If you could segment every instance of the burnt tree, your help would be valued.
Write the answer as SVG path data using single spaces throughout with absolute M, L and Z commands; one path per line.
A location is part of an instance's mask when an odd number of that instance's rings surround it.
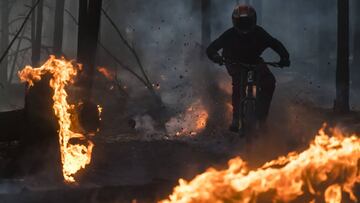
M 57 132 L 59 128 L 57 120 L 53 108 L 53 101 L 52 99 L 54 92 L 49 84 L 52 76 L 49 74 L 42 77 L 41 81 L 35 83 L 35 85 L 29 89 L 27 89 L 25 103 L 25 124 L 27 132 L 21 136 L 21 145 L 19 149 L 19 153 L 17 169 L 19 170 L 20 175 L 35 174 L 43 171 L 47 171 L 47 177 L 53 180 L 62 181 L 62 170 L 60 154 L 60 148 L 58 134 Z
M 61 57 L 62 55 L 62 46 L 63 40 L 64 20 L 64 14 L 65 4 L 65 0 L 56 0 L 55 17 L 54 26 L 55 24 L 54 32 L 53 47 L 53 51 L 56 57 Z
M 4 53 L 6 50 L 9 43 L 9 0 L 2 0 L 0 6 L 1 4 L 1 38 L 0 49 L 0 53 Z M 6 55 L 5 57 L 1 63 L 0 68 L 0 81 L 4 86 L 7 82 L 8 70 L 8 58 Z
M 336 81 L 336 98 L 335 102 L 334 107 L 335 112 L 341 113 L 345 113 L 350 111 L 349 99 L 350 91 L 350 82 L 349 59 L 349 0 L 338 0 L 338 41 L 337 58 Z
M 79 14 L 78 37 L 78 49 L 77 56 L 78 62 L 82 63 L 84 68 L 83 72 L 81 74 L 80 85 L 83 89 L 82 98 L 89 101 L 91 95 L 91 91 L 93 84 L 93 78 L 96 66 L 96 62 L 97 44 L 99 36 L 100 24 L 101 16 L 102 0 L 79 0 Z
M 360 88 L 360 83 L 359 79 L 360 75 L 360 15 L 359 17 L 360 11 L 360 1 L 354 1 L 354 16 L 353 16 L 355 21 L 354 24 L 354 47 L 353 51 L 354 59 L 352 66 L 353 68 L 352 76 L 353 80 L 352 80 L 354 85 L 356 88 Z
M 32 28 L 31 32 L 32 48 L 32 56 L 31 61 L 32 59 L 32 66 L 35 66 L 33 67 L 39 66 L 39 65 L 41 58 L 41 51 L 42 37 L 43 17 L 43 10 L 44 0 L 40 0 L 36 10 L 37 11 L 32 14 Z M 37 1 L 33 0 L 33 4 L 37 3 L 35 2 Z

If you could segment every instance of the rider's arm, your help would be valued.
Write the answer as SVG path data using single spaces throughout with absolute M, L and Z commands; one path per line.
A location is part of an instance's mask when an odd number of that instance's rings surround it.
M 220 56 L 219 51 L 220 50 L 224 48 L 224 37 L 225 39 L 224 35 L 221 35 L 221 36 L 210 44 L 206 51 L 207 55 L 209 59 L 216 63 L 217 63 L 221 62 L 219 61 L 222 57 Z
M 280 58 L 283 60 L 289 60 L 289 53 L 283 44 L 278 40 L 274 38 L 270 39 L 269 43 L 269 47 L 273 49 L 278 55 L 279 53 Z
M 289 53 L 283 44 L 278 40 L 273 37 L 264 30 L 263 29 L 263 34 L 265 41 L 266 45 L 275 51 L 280 57 L 282 61 L 289 61 L 290 55 L 289 57 Z

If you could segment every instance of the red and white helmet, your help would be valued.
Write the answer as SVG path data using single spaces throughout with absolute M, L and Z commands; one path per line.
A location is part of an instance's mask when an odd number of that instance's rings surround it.
M 257 16 L 256 12 L 254 8 L 248 5 L 238 5 L 234 10 L 232 15 L 232 19 L 233 25 L 239 32 L 243 33 L 247 33 L 253 30 L 255 27 L 257 23 Z

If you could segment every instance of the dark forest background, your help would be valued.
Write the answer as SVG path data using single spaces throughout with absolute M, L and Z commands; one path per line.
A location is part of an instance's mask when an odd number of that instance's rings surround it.
M 329 122 L 329 125 L 359 131 L 360 89 L 360 0 L 354 0 L 242 0 L 42 0 L 0 0 L 0 131 L 0 176 L 9 178 L 20 174 L 55 173 L 48 175 L 59 179 L 61 169 L 58 148 L 57 123 L 52 108 L 51 90 L 48 85 L 48 77 L 29 90 L 19 80 L 16 73 L 28 65 L 39 67 L 52 55 L 81 63 L 84 67 L 75 84 L 69 87 L 69 103 L 75 103 L 80 100 L 94 104 L 100 104 L 104 109 L 99 135 L 90 138 L 95 144 L 92 164 L 78 174 L 79 178 L 99 185 L 136 184 L 166 179 L 176 180 L 180 177 L 192 177 L 210 166 L 225 166 L 228 159 L 240 155 L 255 165 L 306 146 L 324 122 Z M 269 119 L 271 130 L 249 144 L 245 139 L 231 140 L 227 127 L 230 122 L 231 80 L 224 68 L 214 64 L 204 55 L 208 44 L 231 26 L 231 15 L 235 5 L 246 2 L 254 6 L 258 13 L 258 23 L 286 46 L 290 53 L 292 66 L 285 69 L 272 69 L 277 79 L 277 86 Z M 176 136 L 178 130 L 192 125 L 199 116 L 195 113 L 187 118 L 188 109 L 206 110 L 210 117 L 205 128 L 195 136 Z M 270 49 L 263 54 L 266 61 L 276 61 L 280 59 Z M 100 67 L 106 68 L 111 75 L 107 78 L 99 72 Z M 248 154 L 247 147 L 253 150 Z
M 13 1 L 1 0 L 1 35 L 0 53 L 4 53 L 25 19 L 32 6 L 37 5 L 6 55 L 1 62 L 0 76 L 1 88 L 1 102 L 2 110 L 8 110 L 22 106 L 14 93 L 19 82 L 16 73 L 26 65 L 39 65 L 51 54 L 77 60 L 81 63 L 89 64 L 88 73 L 92 75 L 94 67 L 99 65 L 114 69 L 119 68 L 119 81 L 131 89 L 131 94 L 137 94 L 142 86 L 151 86 L 158 83 L 165 77 L 170 79 L 162 87 L 162 98 L 166 100 L 169 87 L 180 82 L 179 75 L 185 75 L 189 69 L 196 69 L 196 63 L 208 60 L 201 57 L 201 53 L 208 43 L 231 26 L 230 16 L 236 1 L 219 1 L 215 0 L 151 1 L 135 0 L 131 1 L 97 0 L 88 1 L 42 0 L 19 0 Z M 347 59 L 349 59 L 351 91 L 352 101 L 359 100 L 356 91 L 360 86 L 359 80 L 360 48 L 360 26 L 359 3 L 355 0 L 345 1 L 327 0 L 305 1 L 289 1 L 275 0 L 269 1 L 253 0 L 248 2 L 258 10 L 259 24 L 266 28 L 272 35 L 284 42 L 291 54 L 292 66 L 290 71 L 309 79 L 315 84 L 323 86 L 323 92 L 328 101 L 323 104 L 331 106 L 336 95 L 336 68 L 342 69 L 338 73 L 338 81 L 346 80 L 337 88 L 342 90 L 337 96 L 342 110 L 347 110 L 347 91 Z M 143 79 L 140 80 L 124 69 L 124 65 L 133 70 Z M 267 59 L 277 59 L 270 53 L 266 53 Z M 82 5 L 90 4 L 89 10 L 83 9 Z M 208 65 L 208 70 L 216 69 L 215 65 Z M 93 44 L 95 40 L 99 36 L 99 44 Z M 133 56 L 132 49 L 136 53 L 138 60 Z M 140 61 L 144 71 L 138 68 Z M 337 47 L 342 50 L 338 56 Z M 352 102 L 352 106 L 356 107 L 356 103 Z M 340 97 L 346 99 L 340 102 Z M 103 11 L 99 10 L 102 4 Z M 340 63 L 337 67 L 337 58 Z M 346 4 L 351 4 L 348 9 Z M 338 25 L 338 13 L 340 18 Z

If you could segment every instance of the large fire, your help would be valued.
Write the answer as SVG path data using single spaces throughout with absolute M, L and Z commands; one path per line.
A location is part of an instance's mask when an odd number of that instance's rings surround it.
M 94 145 L 89 139 L 88 141 L 83 134 L 77 133 L 70 130 L 72 124 L 71 121 L 71 112 L 75 107 L 75 105 L 70 105 L 67 101 L 68 95 L 66 91 L 66 87 L 74 82 L 74 78 L 81 69 L 81 65 L 74 65 L 71 61 L 67 61 L 64 59 L 56 59 L 53 55 L 47 62 L 39 68 L 34 68 L 27 66 L 20 72 L 18 74 L 22 82 L 27 82 L 31 88 L 34 84 L 34 82 L 41 80 L 41 77 L 46 74 L 51 74 L 50 87 L 54 90 L 53 101 L 54 100 L 53 109 L 58 119 L 59 127 L 60 127 L 58 131 L 61 155 L 61 159 L 63 167 L 62 172 L 63 172 L 63 176 L 66 182 L 75 182 L 74 175 L 81 169 L 91 162 L 91 156 Z M 68 141 L 72 139 L 86 140 L 87 145 L 79 144 L 72 144 Z
M 353 192 L 354 186 L 360 182 L 360 139 L 355 135 L 346 138 L 342 133 L 335 131 L 332 137 L 325 134 L 324 130 L 320 130 L 319 134 L 311 144 L 309 148 L 301 153 L 290 153 L 289 155 L 267 163 L 261 167 L 255 170 L 249 170 L 245 161 L 240 158 L 236 158 L 229 161 L 229 168 L 225 170 L 210 169 L 198 176 L 190 182 L 180 179 L 179 184 L 174 190 L 173 194 L 169 196 L 169 199 L 161 202 L 168 203 L 174 202 L 178 203 L 219 202 L 239 202 L 243 203 L 258 202 L 262 202 L 261 198 L 266 196 L 266 202 L 312 202 L 314 203 L 320 199 L 324 202 L 329 203 L 341 203 L 343 199 L 343 194 L 347 193 L 353 202 L 357 202 L 357 198 Z M 310 198 L 307 200 L 298 200 L 305 197 Z

